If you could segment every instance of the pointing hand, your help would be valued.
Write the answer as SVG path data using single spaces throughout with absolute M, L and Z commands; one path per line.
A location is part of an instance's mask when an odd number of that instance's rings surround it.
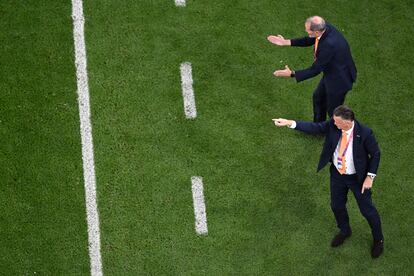
M 292 72 L 288 66 L 287 64 L 285 67 L 285 69 L 281 70 L 276 70 L 273 74 L 277 77 L 290 77 Z

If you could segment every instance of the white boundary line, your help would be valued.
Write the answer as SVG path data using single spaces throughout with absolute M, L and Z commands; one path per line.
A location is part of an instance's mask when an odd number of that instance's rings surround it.
M 191 63 L 187 62 L 185 62 L 180 65 L 181 76 L 182 88 L 182 93 L 184 101 L 184 111 L 187 119 L 192 119 L 196 118 L 197 114 L 194 95 L 193 87 L 192 70 Z
M 175 0 L 175 5 L 178 7 L 185 7 L 186 5 L 186 1 L 184 0 Z
M 85 192 L 86 210 L 87 215 L 88 237 L 91 276 L 99 276 L 103 275 L 102 270 L 102 265 L 100 249 L 100 238 L 99 219 L 96 195 L 96 181 L 94 163 L 93 145 L 92 134 L 92 129 L 90 117 L 90 106 L 88 82 L 87 72 L 86 51 L 84 33 L 84 25 L 83 4 L 82 0 L 72 0 L 72 15 L 74 28 L 73 29 L 75 52 L 75 59 L 77 83 L 78 100 L 79 108 L 83 167 Z
M 202 178 L 198 176 L 193 176 L 192 178 L 191 176 L 192 187 L 193 203 L 194 207 L 195 221 L 195 227 L 196 233 L 200 235 L 204 235 L 208 234 L 207 222 L 206 215 L 206 209 L 204 200 L 203 185 Z

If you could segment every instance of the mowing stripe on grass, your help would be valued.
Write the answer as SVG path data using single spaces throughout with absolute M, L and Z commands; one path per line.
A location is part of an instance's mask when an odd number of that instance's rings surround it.
M 90 262 L 91 276 L 98 276 L 102 275 L 102 265 L 100 249 L 100 238 L 99 219 L 96 195 L 96 181 L 94 163 L 93 145 L 92 134 L 92 129 L 90 117 L 90 107 L 88 81 L 87 72 L 86 53 L 84 33 L 84 25 L 83 4 L 82 0 L 72 0 L 72 15 L 74 28 L 73 28 L 75 52 L 75 59 L 77 83 L 77 88 L 79 109 L 83 167 L 86 206 L 88 233 L 88 238 Z
M 184 102 L 184 111 L 187 119 L 194 119 L 197 115 L 196 107 L 195 102 L 193 87 L 192 70 L 191 63 L 187 62 L 185 62 L 181 64 L 180 69 L 181 73 L 182 91 Z
M 187 6 L 186 5 L 186 4 L 185 0 L 175 0 L 175 2 L 176 6 L 183 7 Z
M 195 221 L 195 227 L 196 233 L 200 235 L 204 235 L 208 233 L 207 224 L 206 213 L 206 209 L 204 200 L 203 185 L 202 178 L 198 176 L 193 176 L 192 178 L 191 176 L 192 187 L 193 203 L 194 207 Z

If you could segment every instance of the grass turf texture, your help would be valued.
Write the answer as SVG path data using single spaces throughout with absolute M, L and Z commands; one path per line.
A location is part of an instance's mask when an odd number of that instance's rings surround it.
M 410 172 L 413 162 L 407 149 L 413 146 L 412 108 L 411 93 L 414 83 L 410 75 L 413 39 L 407 32 L 412 29 L 413 3 L 406 1 L 346 2 L 326 1 L 292 3 L 236 1 L 228 3 L 217 1 L 187 1 L 187 8 L 175 8 L 174 1 L 85 1 L 86 33 L 98 193 L 102 238 L 103 273 L 110 275 L 141 274 L 220 275 L 373 274 L 378 275 L 407 274 L 414 269 L 410 263 L 414 236 L 409 228 L 414 222 L 409 203 L 413 190 Z M 23 273 L 37 267 L 46 272 L 63 271 L 87 273 L 86 233 L 76 96 L 70 16 L 70 8 L 67 3 L 61 9 L 54 30 L 62 35 L 61 45 L 35 44 L 42 51 L 60 54 L 62 71 L 28 50 L 33 46 L 9 37 L 1 50 L 7 53 L 9 47 L 21 49 L 21 54 L 37 61 L 30 63 L 11 58 L 7 62 L 16 74 L 2 70 L 3 87 L 15 89 L 2 96 L 2 116 L 15 123 L 2 126 L 6 140 L 1 161 L 8 180 L 1 194 L 6 214 L 11 214 L 3 224 L 12 226 L 1 239 L 14 236 L 19 241 L 30 232 L 17 232 L 27 219 L 38 232 L 31 236 L 31 244 L 19 243 L 11 252 L 20 258 L 5 259 L 7 271 Z M 328 242 L 337 230 L 329 206 L 328 169 L 316 175 L 315 170 L 322 144 L 321 139 L 274 127 L 269 119 L 280 116 L 297 119 L 311 120 L 311 93 L 317 83 L 317 79 L 297 84 L 289 79 L 276 79 L 271 74 L 288 63 L 293 70 L 308 66 L 312 59 L 312 49 L 282 48 L 268 44 L 266 35 L 280 33 L 290 38 L 305 35 L 303 23 L 306 17 L 318 13 L 339 28 L 348 39 L 359 71 L 357 83 L 346 99 L 356 112 L 358 119 L 374 129 L 383 153 L 379 173 L 374 185 L 374 200 L 381 214 L 386 242 L 384 256 L 373 262 L 368 254 L 371 243 L 370 231 L 350 194 L 349 209 L 354 235 L 339 249 L 331 249 Z M 193 174 L 203 176 L 209 235 L 201 238 L 195 235 L 190 178 Z M 198 117 L 191 122 L 184 117 L 180 83 L 179 66 L 184 60 L 192 63 Z M 68 102 L 68 108 L 58 119 L 34 126 L 45 137 L 24 132 L 26 150 L 19 151 L 14 141 L 21 139 L 20 122 L 32 126 L 33 114 L 53 114 L 58 102 Z M 54 186 L 65 190 L 61 193 L 48 188 L 49 196 L 54 198 L 40 215 L 46 217 L 61 210 L 62 221 L 35 220 L 40 208 L 20 214 L 22 204 L 36 204 L 45 197 L 42 184 L 51 180 Z M 22 6 L 1 5 L 8 14 L 26 9 L 26 17 L 3 20 L 5 26 L 14 20 L 22 20 L 21 32 L 30 38 L 34 30 L 52 32 L 47 24 L 28 24 L 32 9 Z M 21 73 L 29 85 L 47 95 L 63 89 L 49 105 L 34 96 L 32 100 L 21 91 L 31 90 L 12 78 Z M 30 183 L 26 188 L 13 183 L 12 169 L 18 165 L 32 170 L 15 170 L 16 175 Z M 51 236 L 47 245 L 55 249 L 57 261 L 51 259 L 42 240 L 44 236 Z M 56 159 L 68 169 L 58 177 L 49 175 L 57 168 Z M 40 70 L 56 77 L 55 87 L 41 77 Z M 57 249 L 66 246 L 79 253 L 68 260 L 67 253 Z M 15 109 L 15 102 L 26 102 L 24 117 Z M 28 150 L 44 147 L 43 155 L 31 155 Z M 52 10 L 36 8 L 38 12 L 50 13 L 56 7 L 47 5 Z M 31 181 L 34 172 L 44 180 Z M 15 205 L 9 203 L 11 194 L 16 194 Z M 28 188 L 36 192 L 20 198 Z M 74 236 L 68 227 L 69 222 L 77 231 Z M 58 209 L 62 201 L 71 209 Z M 56 141 L 59 152 L 50 145 L 50 141 Z M 30 70 L 31 74 L 24 74 L 21 70 Z
M 0 157 L 0 173 L 1 177 L 0 200 L 0 275 L 16 275 L 85 274 L 89 273 L 89 267 L 82 169 L 78 111 L 76 99 L 76 81 L 73 60 L 73 44 L 70 3 L 62 4 L 45 1 L 1 1 L 0 6 L 1 21 L 0 25 L 1 55 L 0 91 L 0 128 L 1 134 Z

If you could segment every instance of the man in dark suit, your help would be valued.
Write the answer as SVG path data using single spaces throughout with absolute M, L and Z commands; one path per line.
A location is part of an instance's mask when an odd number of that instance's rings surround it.
M 275 70 L 274 75 L 278 77 L 294 77 L 299 82 L 314 77 L 323 71 L 323 76 L 313 94 L 314 122 L 321 122 L 326 120 L 326 112 L 331 118 L 334 108 L 344 103 L 345 97 L 347 92 L 352 89 L 353 84 L 356 80 L 357 72 L 351 53 L 350 48 L 346 40 L 338 30 L 330 24 L 326 24 L 324 19 L 318 16 L 314 16 L 307 19 L 305 23 L 305 28 L 309 36 L 296 39 L 284 39 L 282 35 L 274 36 L 272 35 L 267 38 L 272 43 L 281 46 L 289 46 L 306 47 L 314 45 L 314 62 L 308 69 L 292 71 L 286 64 L 285 70 Z
M 331 205 L 340 232 L 334 237 L 331 243 L 331 247 L 336 247 L 342 244 L 352 233 L 349 222 L 348 212 L 346 208 L 347 196 L 348 191 L 351 190 L 356 200 L 361 213 L 369 223 L 374 240 L 371 252 L 372 258 L 377 258 L 382 254 L 384 244 L 380 217 L 371 199 L 371 190 L 374 178 L 375 178 L 380 159 L 380 150 L 373 134 L 372 130 L 355 120 L 353 111 L 347 106 L 341 105 L 336 108 L 333 113 L 333 118 L 327 121 L 316 123 L 289 120 L 281 118 L 273 120 L 276 126 L 287 126 L 306 133 L 316 135 L 325 134 L 325 141 L 318 166 L 317 171 L 321 170 L 329 162 L 331 162 L 330 171 L 330 183 Z

